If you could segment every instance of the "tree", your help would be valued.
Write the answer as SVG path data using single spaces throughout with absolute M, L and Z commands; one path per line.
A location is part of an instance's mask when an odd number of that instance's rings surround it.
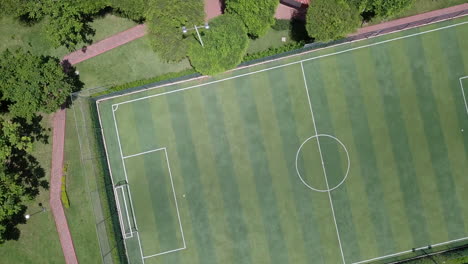
M 308 10 L 306 19 L 307 21 L 306 28 L 310 36 L 314 38 L 317 41 L 328 41 L 337 39 L 343 37 L 356 30 L 360 23 L 360 18 L 358 9 L 354 6 L 349 4 L 344 0 L 313 0 Z
M 149 6 L 150 7 L 152 6 L 147 4 L 148 1 L 144 0 L 110 0 L 110 6 L 116 10 L 125 17 L 129 18 L 136 21 L 142 21 L 144 20 L 145 12 Z
M 149 29 L 149 36 L 151 44 L 155 52 L 159 54 L 161 58 L 167 61 L 179 61 L 187 57 L 188 39 L 183 35 L 182 30 L 183 26 L 191 27 L 202 24 L 204 19 L 204 12 L 203 1 L 199 0 L 153 0 L 146 14 L 147 22 Z
M 189 54 L 189 58 L 192 65 L 196 70 L 203 74 L 211 75 L 222 72 L 237 66 L 241 62 L 242 58 L 246 51 L 248 42 L 247 32 L 241 20 L 237 16 L 226 14 L 213 19 L 209 30 L 205 31 L 203 36 L 204 48 L 197 41 L 193 41 L 190 43 Z
M 415 0 L 367 0 L 366 9 L 368 11 L 372 11 L 376 16 L 384 18 L 396 15 L 402 11 L 410 6 L 414 1 Z
M 276 10 L 278 6 L 279 2 L 278 0 L 259 0 L 255 1 L 249 0 L 227 0 L 226 7 L 227 13 L 235 14 L 239 16 L 247 28 L 248 34 L 254 37 L 259 37 L 265 34 L 270 27 L 275 23 L 274 16 Z
M 38 112 L 51 113 L 58 109 L 66 100 L 74 88 L 75 83 L 75 79 L 65 73 L 62 66 L 57 58 L 41 56 L 36 56 L 28 52 L 17 50 L 13 52 L 6 50 L 0 55 L 0 90 L 2 94 L 2 99 L 9 104 L 9 110 L 13 116 L 22 117 L 29 120 Z

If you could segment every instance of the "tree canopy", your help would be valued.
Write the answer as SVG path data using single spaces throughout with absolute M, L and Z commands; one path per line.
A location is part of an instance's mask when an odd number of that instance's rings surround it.
M 0 60 L 0 91 L 2 94 L 2 100 L 8 104 L 8 109 L 13 116 L 22 117 L 29 120 L 38 112 L 51 113 L 58 109 L 66 100 L 74 88 L 75 80 L 65 73 L 62 66 L 57 58 L 42 56 L 36 56 L 27 51 L 17 50 L 13 52 L 6 49 L 1 55 Z
M 155 52 L 159 54 L 165 61 L 179 61 L 187 57 L 187 53 L 188 41 L 187 37 L 183 35 L 182 30 L 183 25 L 191 29 L 193 26 L 203 24 L 204 19 L 204 15 L 203 1 L 199 0 L 153 0 L 149 5 L 155 8 L 149 8 L 146 14 L 147 23 L 149 27 L 149 35 L 152 46 Z
M 222 72 L 237 66 L 241 62 L 242 58 L 246 51 L 248 42 L 247 32 L 241 20 L 237 16 L 226 14 L 213 19 L 209 30 L 204 31 L 202 36 L 204 44 L 204 48 L 198 41 L 193 41 L 190 43 L 189 54 L 190 61 L 193 67 L 200 73 L 210 75 Z
M 337 39 L 345 36 L 349 33 L 354 31 L 360 25 L 360 17 L 358 9 L 354 5 L 349 5 L 347 1 L 343 0 L 313 0 L 308 10 L 306 19 L 307 21 L 306 28 L 310 36 L 314 38 L 317 41 L 328 41 Z
M 363 0 L 364 4 L 364 11 L 371 12 L 376 16 L 384 18 L 396 15 L 402 11 L 410 6 L 415 0 Z
M 271 26 L 275 23 L 274 16 L 276 10 L 279 4 L 279 0 L 258 0 L 254 1 L 250 0 L 226 0 L 226 9 L 228 13 L 235 14 L 241 19 L 247 28 L 248 34 L 254 37 L 258 37 L 264 35 Z

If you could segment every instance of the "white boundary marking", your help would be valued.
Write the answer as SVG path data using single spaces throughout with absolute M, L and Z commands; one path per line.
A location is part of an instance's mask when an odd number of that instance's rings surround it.
M 176 207 L 177 219 L 178 219 L 179 227 L 181 234 L 182 237 L 183 247 L 154 254 L 146 256 L 143 255 L 142 249 L 141 242 L 138 234 L 138 238 L 140 249 L 141 255 L 143 260 L 147 258 L 154 257 L 166 254 L 175 252 L 186 249 L 186 242 L 182 225 L 178 205 L 178 203 L 174 186 L 173 179 L 168 156 L 167 149 L 166 147 L 161 147 L 163 148 L 159 148 L 130 155 L 122 157 L 122 160 L 129 158 L 135 157 L 159 151 L 164 151 L 166 163 L 168 168 L 173 196 Z M 135 216 L 135 221 L 136 219 L 136 214 Z
M 324 164 L 321 148 L 319 140 L 319 135 L 315 121 L 314 115 L 312 107 L 311 100 L 309 94 L 308 87 L 304 70 L 302 61 L 301 63 L 300 63 L 305 87 L 310 109 L 312 121 L 313 123 L 316 137 L 321 161 L 325 179 L 327 189 L 330 189 Z M 328 195 L 332 212 L 338 240 L 343 263 L 346 263 L 341 242 L 339 231 L 335 215 L 332 198 L 331 196 L 331 192 L 328 192 Z
M 319 134 L 310 137 L 303 142 L 296 153 L 296 163 L 295 161 L 297 175 L 298 175 L 301 181 L 310 189 L 314 191 L 321 192 L 328 192 L 332 191 L 336 189 L 344 183 L 348 176 L 350 168 L 350 159 L 348 151 L 345 145 L 337 138 L 331 135 L 325 134 Z M 348 166 L 344 177 L 339 184 L 330 189 L 320 189 L 314 188 L 307 183 L 306 182 L 302 177 L 302 176 L 299 171 L 298 164 L 298 162 L 299 154 L 303 146 L 310 140 L 315 138 L 322 137 L 320 136 L 331 138 L 337 141 L 343 148 L 345 152 L 346 153 Z
M 123 201 L 125 209 L 125 211 L 127 215 L 127 219 L 130 231 L 130 236 L 127 236 L 127 234 L 125 231 L 124 225 L 123 228 L 122 226 L 123 234 L 125 239 L 134 237 L 133 236 L 132 227 L 129 214 L 128 208 L 126 202 L 124 188 L 124 186 L 119 186 L 115 188 L 117 193 L 120 188 L 123 197 Z M 116 202 L 119 206 L 120 208 L 120 202 Z M 117 201 L 119 201 L 118 195 L 116 198 Z M 122 223 L 120 224 L 124 224 L 124 223 L 123 220 Z M 119 211 L 120 213 L 120 209 L 119 207 Z M 122 217 L 122 221 L 123 219 L 123 215 Z
M 341 54 L 374 46 L 376 46 L 403 39 L 438 31 L 454 27 L 463 25 L 468 24 L 468 21 L 467 21 L 438 28 L 416 33 L 398 37 L 369 44 L 364 45 L 357 47 L 351 48 L 336 52 L 322 55 L 289 63 L 284 64 L 260 70 L 237 75 L 223 79 L 213 81 L 184 88 L 180 88 L 175 90 L 170 91 L 142 97 L 118 103 L 112 104 L 112 108 L 121 105 L 160 96 L 174 93 L 200 87 L 218 83 L 251 75 L 271 70 L 285 67 L 305 62 L 319 59 Z M 131 93 L 128 93 L 114 97 L 104 98 L 107 100 L 118 97 L 122 96 L 126 96 L 130 94 L 138 93 L 148 91 L 148 89 L 142 90 Z M 159 87 L 155 87 L 151 89 L 158 88 Z M 101 101 L 97 101 L 98 104 Z
M 265 69 L 230 77 L 223 79 L 192 86 L 158 94 L 144 97 L 119 103 L 112 105 L 113 112 L 117 110 L 118 105 L 149 98 L 172 93 L 191 89 L 225 81 L 242 77 L 266 71 L 289 66 L 295 64 L 301 63 L 322 58 L 336 55 L 373 46 L 375 46 L 407 38 L 425 34 L 463 25 L 468 24 L 468 21 L 433 29 L 399 37 L 357 47 L 348 49 L 338 52 L 318 56 L 272 67 Z M 163 87 L 174 85 L 203 78 L 204 76 L 175 83 L 164 84 L 147 89 L 109 97 L 97 100 L 96 105 L 103 101 L 125 96 Z M 305 52 L 286 57 L 279 58 L 274 60 L 267 61 L 259 64 L 269 63 L 293 57 L 302 56 L 306 54 L 316 52 L 316 51 L 348 44 L 349 43 L 344 43 L 327 47 L 322 49 L 318 49 Z M 353 264 L 359 264 L 407 253 L 411 253 L 411 250 L 397 253 L 376 258 L 352 263 Z M 106 143 L 106 139 L 104 133 L 102 133 L 108 166 L 111 176 L 111 180 L 113 183 L 112 170 L 110 164 Z M 436 244 L 432 246 L 438 246 L 464 240 L 468 240 L 468 236 L 464 238 L 458 239 Z M 97 108 L 99 122 L 102 128 L 102 122 L 99 107 L 95 107 Z M 465 105 L 468 115 L 468 104 L 462 87 L 462 92 L 464 97 Z M 140 250 L 143 263 L 144 263 L 143 255 L 141 251 L 141 243 L 140 246 Z M 137 231 L 138 242 L 140 243 L 139 235 Z M 235 70 L 245 69 L 247 67 L 243 67 Z M 121 151 L 120 140 L 118 140 L 120 150 Z M 260 64 L 250 65 L 249 67 L 255 66 Z M 122 162 L 123 162 L 123 157 L 121 152 Z M 441 20 L 434 23 L 442 22 Z M 391 34 L 399 31 L 388 33 Z M 116 104 L 117 108 L 113 108 Z M 115 115 L 113 114 L 115 123 Z M 465 77 L 459 79 L 463 80 Z
M 468 79 L 468 76 L 463 76 L 465 77 L 461 77 L 459 80 L 461 88 L 463 98 L 464 102 L 467 115 L 468 115 L 468 105 L 465 93 L 464 91 L 463 82 L 462 80 L 467 79 Z
M 405 251 L 404 251 L 379 257 L 361 261 L 352 263 L 353 264 L 361 264 L 379 260 L 384 259 L 389 257 L 393 257 L 410 253 L 414 252 L 411 250 L 407 250 Z M 468 240 L 468 237 L 464 237 L 462 238 L 461 238 L 444 242 L 431 245 L 429 246 L 434 247 L 436 247 L 446 245 L 451 243 L 458 242 L 466 240 Z M 423 250 L 428 248 L 428 246 L 424 246 L 424 247 L 415 248 L 415 251 Z

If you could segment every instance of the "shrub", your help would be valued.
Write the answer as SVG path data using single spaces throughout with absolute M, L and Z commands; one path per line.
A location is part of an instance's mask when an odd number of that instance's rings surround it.
M 151 44 L 155 52 L 159 54 L 161 58 L 167 61 L 179 61 L 187 57 L 188 41 L 190 39 L 183 35 L 182 30 L 182 26 L 193 27 L 193 25 L 199 25 L 203 23 L 204 17 L 204 12 L 203 1 L 199 0 L 153 0 L 149 5 L 155 7 L 149 9 L 146 15 L 149 32 L 149 36 Z
M 306 19 L 307 21 L 306 27 L 310 36 L 317 41 L 326 41 L 335 40 L 345 36 L 349 33 L 354 32 L 360 23 L 360 18 L 358 9 L 354 6 L 349 4 L 343 0 L 313 0 L 308 10 Z
M 241 62 L 242 58 L 246 51 L 248 42 L 247 32 L 244 26 L 238 17 L 230 14 L 226 14 L 216 18 L 212 21 L 210 29 L 205 32 L 203 37 L 204 47 L 195 41 L 192 41 L 189 49 L 189 58 L 194 69 L 203 74 L 210 75 L 223 72 L 236 66 Z
M 264 35 L 267 31 L 275 22 L 274 15 L 279 3 L 279 0 L 258 0 L 254 1 L 250 0 L 227 0 L 226 5 L 226 12 L 232 14 L 236 14 L 242 20 L 246 27 L 249 35 L 254 37 L 258 37 Z
M 70 206 L 70 204 L 68 196 L 66 189 L 66 179 L 65 175 L 62 176 L 61 193 L 61 199 L 62 203 L 65 208 L 69 208 Z
M 254 53 L 250 54 L 248 54 L 243 58 L 243 62 L 245 62 L 249 61 L 263 58 L 280 54 L 286 52 L 302 48 L 304 46 L 304 42 L 291 42 L 291 43 L 275 48 L 269 48 L 269 49 Z

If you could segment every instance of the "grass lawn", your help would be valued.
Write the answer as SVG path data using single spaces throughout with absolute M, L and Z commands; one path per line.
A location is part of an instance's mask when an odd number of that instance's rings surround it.
M 52 55 L 60 58 L 70 52 L 64 47 L 54 48 L 52 47 L 42 31 L 42 27 L 47 23 L 47 19 L 31 26 L 25 26 L 18 22 L 18 20 L 11 17 L 2 17 L 0 20 L 0 44 L 0 51 L 7 49 L 12 49 L 21 47 L 39 55 Z M 98 41 L 136 25 L 137 24 L 129 20 L 111 15 L 107 15 L 96 19 L 90 24 L 96 31 L 96 35 L 92 38 L 94 42 Z
M 80 263 L 96 263 L 101 259 L 96 231 L 95 222 L 91 204 L 89 200 L 89 189 L 87 186 L 86 177 L 81 162 L 79 143 L 74 120 L 73 109 L 67 110 L 67 117 L 65 147 L 65 165 L 68 168 L 66 173 L 67 187 L 67 191 L 70 202 L 70 208 L 65 210 L 70 230 L 74 243 L 77 256 Z
M 80 78 L 85 84 L 85 89 L 109 85 L 116 85 L 137 80 L 149 78 L 171 72 L 177 72 L 191 67 L 187 59 L 177 63 L 167 63 L 161 60 L 156 53 L 152 50 L 147 37 L 143 37 L 98 56 L 77 64 L 76 67 L 80 73 Z
M 352 43 L 223 74 L 212 78 L 115 97 L 98 103 L 113 183 L 120 184 L 117 205 L 122 213 L 122 226 L 131 263 L 181 263 L 367 263 L 369 259 L 387 257 L 392 254 L 408 257 L 413 249 L 443 243 L 452 243 L 457 239 L 468 239 L 468 194 L 465 189 L 468 184 L 468 120 L 458 78 L 467 75 L 468 45 L 465 40 L 468 33 L 468 17 Z
M 247 52 L 248 53 L 250 54 L 258 52 L 269 49 L 270 48 L 276 48 L 291 42 L 290 34 L 290 30 L 275 30 L 270 28 L 267 33 L 263 36 L 254 40 L 250 40 L 249 45 Z M 282 37 L 286 37 L 286 42 L 282 42 Z
M 31 214 L 35 213 L 26 224 L 18 226 L 21 231 L 20 237 L 18 241 L 8 241 L 4 244 L 0 246 L 1 263 L 36 263 L 40 264 L 57 263 L 64 263 L 64 259 L 54 221 L 52 214 L 49 207 L 49 191 L 41 189 L 39 196 L 33 201 L 27 204 L 28 208 L 27 213 Z M 38 160 L 45 171 L 45 179 L 50 180 L 50 172 L 52 144 L 45 144 L 36 142 L 34 146 L 34 155 Z M 51 127 L 50 121 L 50 116 L 46 116 L 42 122 L 43 127 L 47 129 Z M 43 213 L 38 213 L 41 209 L 38 203 L 42 203 L 48 210 Z M 52 143 L 51 133 L 49 133 L 49 143 Z

